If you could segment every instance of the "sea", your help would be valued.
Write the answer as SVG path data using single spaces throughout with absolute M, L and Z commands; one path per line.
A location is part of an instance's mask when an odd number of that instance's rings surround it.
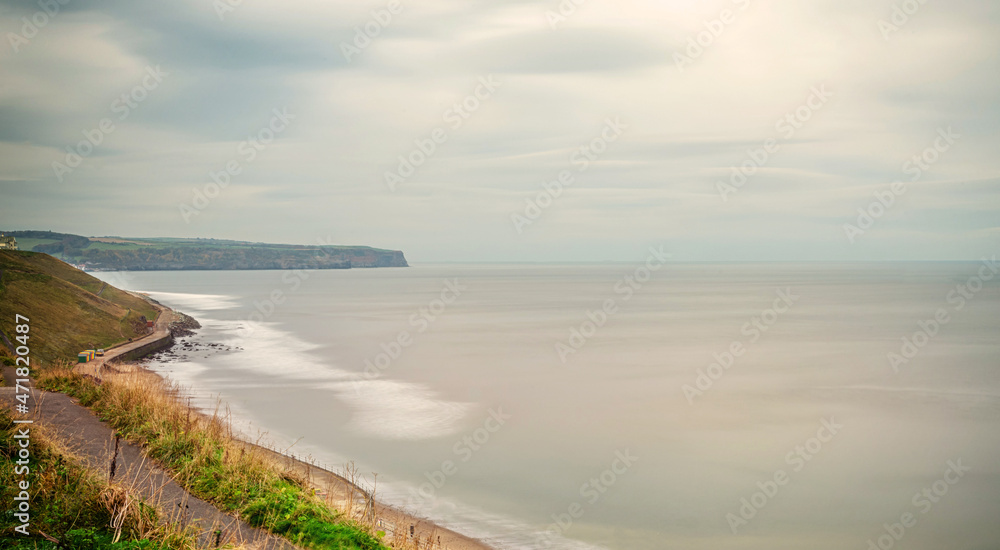
M 107 272 L 93 274 L 118 287 L 141 292 L 196 319 L 203 327 L 147 364 L 186 389 L 197 407 L 227 415 L 246 436 L 339 472 L 351 463 L 381 499 L 502 549 L 646 550 L 663 549 L 918 549 L 997 550 L 1000 540 L 1000 264 L 986 258 L 980 262 L 924 263 L 777 263 L 431 264 L 400 268 L 330 270 Z

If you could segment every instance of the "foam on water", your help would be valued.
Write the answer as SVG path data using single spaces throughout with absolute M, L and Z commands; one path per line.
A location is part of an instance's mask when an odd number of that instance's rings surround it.
M 230 309 L 237 305 L 236 298 L 228 295 L 219 295 L 199 294 L 138 290 L 137 292 L 143 293 L 164 304 L 168 303 L 173 307 L 182 311 L 195 312 Z
M 306 342 L 287 331 L 280 330 L 276 323 L 251 323 L 241 321 L 209 321 L 215 330 L 214 341 L 245 351 L 222 359 L 228 365 L 262 374 L 273 380 L 288 380 L 337 381 L 350 379 L 351 373 L 328 366 L 317 359 L 313 352 L 321 346 Z
M 277 381 L 312 382 L 311 386 L 328 390 L 352 409 L 348 427 L 360 435 L 376 439 L 410 441 L 436 438 L 456 434 L 473 404 L 443 400 L 430 388 L 421 384 L 381 378 L 372 379 L 353 372 L 329 366 L 317 359 L 314 352 L 321 347 L 305 341 L 271 323 L 257 323 L 209 318 L 202 315 L 197 318 L 204 331 L 210 333 L 205 339 L 239 350 L 235 353 L 218 354 L 211 358 L 212 366 L 245 370 L 268 376 L 268 384 L 246 381 L 250 385 L 272 385 Z M 531 550 L 540 549 L 577 550 L 599 550 L 603 548 L 541 531 L 509 517 L 499 515 L 449 499 L 439 497 L 415 509 L 411 504 L 415 488 L 411 483 L 380 479 L 379 493 L 383 502 L 429 518 L 442 525 L 502 549 Z M 195 406 L 205 410 L 214 410 L 221 398 L 208 392 L 199 384 L 211 370 L 208 365 L 185 358 L 182 362 L 153 362 L 150 366 L 187 389 Z M 155 299 L 178 309 L 198 312 L 235 308 L 236 300 L 230 296 L 159 292 L 147 292 Z M 284 448 L 296 443 L 289 436 L 268 430 L 242 407 L 224 404 L 228 409 L 234 430 L 255 441 L 265 434 L 272 448 Z M 332 469 L 346 460 L 330 450 L 300 442 L 295 448 Z
M 456 434 L 471 404 L 443 400 L 430 388 L 421 384 L 385 379 L 369 379 L 349 371 L 332 367 L 318 359 L 314 353 L 320 346 L 304 341 L 292 333 L 280 329 L 276 323 L 248 323 L 244 321 L 230 321 L 202 317 L 199 321 L 205 329 L 212 331 L 214 341 L 244 351 L 215 357 L 212 362 L 230 368 L 247 370 L 267 376 L 270 384 L 282 381 L 311 382 L 311 386 L 329 390 L 353 410 L 349 426 L 356 433 L 369 437 L 388 440 L 419 440 Z M 181 307 L 186 303 L 192 308 L 217 308 L 236 303 L 227 296 L 166 293 L 149 293 L 164 302 Z M 178 381 L 193 386 L 198 372 L 189 372 L 179 376 Z
M 369 380 L 358 376 L 349 382 L 323 383 L 322 388 L 331 390 L 343 401 L 349 404 L 355 411 L 349 425 L 355 432 L 390 440 L 418 440 L 442 437 L 454 434 L 459 430 L 460 422 L 471 408 L 471 404 L 446 401 L 435 398 L 435 393 L 424 385 L 388 380 Z

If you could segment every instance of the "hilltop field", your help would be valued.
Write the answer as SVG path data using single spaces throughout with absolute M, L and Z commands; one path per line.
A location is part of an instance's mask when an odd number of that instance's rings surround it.
M 46 253 L 89 270 L 113 271 L 126 270 L 227 270 L 250 269 L 337 269 L 391 267 L 408 267 L 403 252 L 362 246 L 316 245 L 289 245 L 213 239 L 160 238 L 90 237 L 46 231 L 8 231 L 4 234 L 16 237 L 20 250 Z

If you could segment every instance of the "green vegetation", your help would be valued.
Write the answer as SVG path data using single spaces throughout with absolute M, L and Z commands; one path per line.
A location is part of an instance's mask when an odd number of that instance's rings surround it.
M 128 243 L 121 243 L 105 242 L 93 241 L 87 246 L 87 250 L 136 250 L 151 246 L 150 244 Z
M 271 531 L 307 548 L 380 550 L 386 548 L 366 528 L 342 516 L 314 496 L 304 481 L 269 459 L 258 449 L 234 438 L 222 420 L 194 415 L 176 396 L 176 391 L 154 375 L 141 373 L 108 375 L 100 386 L 67 367 L 46 367 L 38 377 L 38 386 L 48 390 L 65 392 L 76 397 L 131 441 L 144 446 L 148 454 L 168 469 L 176 480 L 193 494 L 214 504 L 221 509 L 236 514 L 251 525 Z
M 126 487 L 102 481 L 82 467 L 68 452 L 59 448 L 43 429 L 32 427 L 29 448 L 32 459 L 30 472 L 25 476 L 16 470 L 16 456 L 20 448 L 14 440 L 15 426 L 8 411 L 0 408 L 0 502 L 14 503 L 19 481 L 25 480 L 30 483 L 32 497 L 29 536 L 14 535 L 14 528 L 21 523 L 8 508 L 0 518 L 0 535 L 5 540 L 3 548 L 21 550 L 107 550 L 189 550 L 195 547 L 194 537 L 173 524 L 158 521 L 157 509 L 140 499 Z M 42 537 L 42 532 L 60 541 L 62 547 Z M 120 526 L 116 530 L 109 527 L 113 522 Z
M 17 243 L 20 250 L 31 251 L 41 245 L 51 244 L 60 242 L 60 240 L 48 238 L 39 238 L 17 237 Z
M 103 270 L 290 269 L 342 269 L 364 267 L 405 267 L 407 264 L 402 252 L 361 246 L 311 245 L 290 245 L 211 239 L 88 237 L 43 231 L 11 231 L 6 233 L 16 238 L 21 249 L 46 253 L 72 263 L 85 265 L 88 269 Z
M 48 255 L 39 253 L 3 250 L 0 255 L 0 330 L 13 341 L 15 334 L 15 316 L 19 314 L 29 318 L 31 329 L 28 342 L 33 362 L 50 362 L 59 359 L 73 359 L 81 349 L 108 348 L 115 344 L 146 333 L 141 318 L 153 319 L 157 311 L 146 301 L 110 286 L 105 287 L 103 282 Z

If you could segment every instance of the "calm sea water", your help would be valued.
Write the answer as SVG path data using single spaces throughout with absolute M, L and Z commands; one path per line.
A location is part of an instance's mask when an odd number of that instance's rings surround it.
M 365 472 L 377 472 L 380 496 L 503 548 L 718 549 L 923 549 L 1000 549 L 1000 286 L 989 266 L 973 263 L 939 264 L 669 264 L 649 275 L 631 265 L 440 265 L 395 269 L 328 271 L 143 272 L 95 274 L 121 287 L 142 291 L 198 319 L 204 326 L 175 361 L 155 360 L 153 367 L 197 392 L 204 407 L 221 398 L 239 419 L 281 445 L 335 467 L 351 459 Z

